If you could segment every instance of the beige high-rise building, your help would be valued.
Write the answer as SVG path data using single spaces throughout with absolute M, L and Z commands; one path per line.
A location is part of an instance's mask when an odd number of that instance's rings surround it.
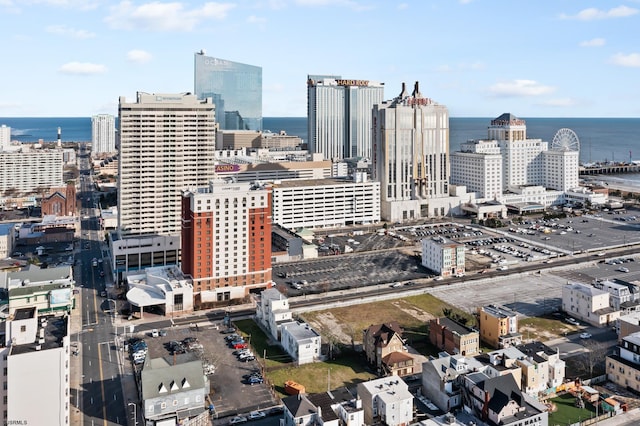
M 416 81 L 413 92 L 409 94 L 404 85 L 400 94 L 392 100 L 373 106 L 373 179 L 380 181 L 381 205 L 381 216 L 384 220 L 399 221 L 424 217 L 445 216 L 448 212 L 444 204 L 433 200 L 447 198 L 449 194 L 449 113 L 446 106 L 438 104 L 429 98 L 423 97 Z
M 124 97 L 119 98 L 119 158 L 118 225 L 121 235 L 160 235 L 179 236 L 181 232 L 181 205 L 182 191 L 193 188 L 205 187 L 213 176 L 215 153 L 216 125 L 214 105 L 211 99 L 199 100 L 193 94 L 152 94 L 139 92 L 135 103 L 127 103 Z

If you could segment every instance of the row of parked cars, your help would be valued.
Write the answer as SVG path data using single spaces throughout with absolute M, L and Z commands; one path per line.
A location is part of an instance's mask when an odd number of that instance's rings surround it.
M 148 352 L 148 347 L 145 341 L 141 339 L 136 338 L 132 338 L 129 342 L 129 347 L 133 363 L 137 365 L 144 363 Z

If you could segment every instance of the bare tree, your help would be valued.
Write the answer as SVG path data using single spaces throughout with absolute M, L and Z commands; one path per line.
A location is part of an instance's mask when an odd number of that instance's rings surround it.
M 600 365 L 604 365 L 606 356 L 608 353 L 608 349 L 605 344 L 592 339 L 582 341 L 586 350 L 575 358 L 576 366 L 587 373 L 589 377 L 594 377 L 594 370 Z

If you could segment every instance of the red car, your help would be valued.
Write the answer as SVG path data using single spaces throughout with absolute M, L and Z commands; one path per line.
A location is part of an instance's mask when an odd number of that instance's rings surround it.
M 232 346 L 233 349 L 244 349 L 248 348 L 248 345 L 245 343 L 237 343 Z

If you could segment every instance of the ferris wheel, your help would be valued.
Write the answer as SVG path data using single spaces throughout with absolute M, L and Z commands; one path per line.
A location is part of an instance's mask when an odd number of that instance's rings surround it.
M 551 150 L 569 151 L 579 151 L 580 147 L 579 140 L 576 134 L 573 130 L 567 128 L 563 128 L 558 130 L 554 137 L 552 141 Z

